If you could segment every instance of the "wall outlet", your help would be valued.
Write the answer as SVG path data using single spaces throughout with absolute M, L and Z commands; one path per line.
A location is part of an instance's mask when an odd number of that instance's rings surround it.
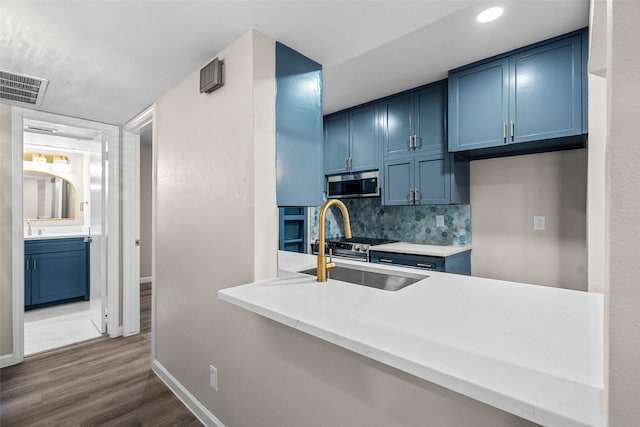
M 210 386 L 216 391 L 218 391 L 218 370 L 212 365 L 210 365 Z
M 545 216 L 534 216 L 533 226 L 534 230 L 538 230 L 543 231 L 545 230 Z
M 437 215 L 436 218 L 436 226 L 439 227 L 444 227 L 445 225 L 444 219 L 444 215 Z

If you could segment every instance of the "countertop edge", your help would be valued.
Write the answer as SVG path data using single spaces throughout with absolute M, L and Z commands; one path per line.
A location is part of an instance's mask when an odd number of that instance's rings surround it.
M 446 257 L 470 251 L 472 250 L 472 245 L 462 246 L 451 245 L 447 246 L 429 245 L 406 242 L 397 242 L 395 243 L 391 243 L 372 246 L 368 249 L 371 251 L 375 251 L 397 253 L 429 256 L 442 257 Z
M 539 423 L 543 425 L 575 427 L 600 426 L 601 422 L 588 422 L 583 419 L 578 419 L 567 414 L 557 413 L 531 402 L 516 398 L 474 383 L 453 375 L 410 360 L 402 359 L 388 352 L 350 338 L 341 336 L 303 321 L 283 314 L 235 296 L 229 293 L 230 288 L 218 290 L 218 298 L 226 302 L 323 340 L 417 377 L 533 422 Z M 602 391 L 589 385 L 576 383 L 559 378 L 553 377 L 558 380 L 558 385 L 570 388 L 579 388 L 583 390 L 590 405 L 600 405 Z M 258 283 L 267 283 L 271 281 L 262 281 Z

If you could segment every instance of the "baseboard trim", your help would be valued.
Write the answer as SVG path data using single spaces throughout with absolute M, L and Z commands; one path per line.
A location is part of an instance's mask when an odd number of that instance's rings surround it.
M 166 369 L 158 360 L 152 360 L 152 370 L 178 398 L 205 426 L 220 427 L 224 427 L 224 424 L 203 405 L 174 377 Z
M 14 365 L 19 363 L 21 361 L 16 361 L 16 359 L 13 354 L 6 354 L 8 355 L 4 355 L 0 356 L 0 368 L 3 368 Z
M 150 276 L 146 277 L 141 277 L 140 280 L 140 284 L 147 283 L 153 282 L 152 281 L 152 277 Z

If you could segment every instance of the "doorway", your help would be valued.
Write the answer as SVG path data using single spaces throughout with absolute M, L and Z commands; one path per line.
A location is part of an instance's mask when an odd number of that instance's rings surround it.
M 106 332 L 106 281 L 103 276 L 104 253 L 102 231 L 104 227 L 103 202 L 106 192 L 104 167 L 107 156 L 105 134 L 100 131 L 29 119 L 25 119 L 23 129 L 23 216 L 27 225 L 24 232 L 26 265 L 24 329 L 24 356 L 34 354 L 101 336 Z M 50 271 L 37 270 L 37 259 L 55 259 Z M 44 277 L 57 275 L 56 270 L 68 269 L 75 267 L 84 274 L 67 273 L 71 277 Z M 30 280 L 29 276 L 36 277 L 38 281 Z
M 12 231 L 12 298 L 13 350 L 10 359 L 3 360 L 3 366 L 20 363 L 25 356 L 25 311 L 29 273 L 37 266 L 25 258 L 25 242 L 31 240 L 61 240 L 74 234 L 86 237 L 89 248 L 87 255 L 88 293 L 99 297 L 92 303 L 87 297 L 92 326 L 99 334 L 120 335 L 119 320 L 120 287 L 119 272 L 119 166 L 119 128 L 115 126 L 21 108 L 13 107 L 11 123 L 12 133 L 12 204 L 13 208 Z M 42 169 L 50 169 L 51 175 L 63 175 L 75 161 L 88 167 L 82 171 L 82 176 L 68 179 L 82 181 L 78 195 L 69 191 L 64 199 L 70 200 L 68 209 L 73 211 L 71 218 L 53 219 L 44 209 L 42 217 L 32 221 L 25 221 L 25 192 L 24 171 L 34 166 L 34 157 Z M 71 297 L 56 301 L 35 299 L 38 308 L 46 306 L 50 309 L 59 302 L 65 302 Z M 35 198 L 46 199 L 51 196 L 41 194 Z M 67 189 L 76 187 L 72 182 L 68 182 Z M 39 213 L 30 212 L 29 215 L 39 217 Z M 41 200 L 34 202 L 40 208 Z M 62 209 L 57 205 L 52 211 Z

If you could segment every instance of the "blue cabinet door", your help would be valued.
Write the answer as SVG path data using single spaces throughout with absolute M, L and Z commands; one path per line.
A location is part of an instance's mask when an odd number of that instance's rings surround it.
M 87 286 L 87 251 L 64 251 L 63 252 L 43 253 L 33 257 L 33 265 L 31 275 L 32 279 L 31 304 L 41 304 L 81 297 L 88 301 Z
M 407 153 L 410 150 L 409 141 L 410 136 L 414 134 L 412 127 L 413 94 L 406 94 L 386 100 L 383 104 L 383 112 L 385 125 L 384 144 L 384 156 Z
M 450 194 L 451 190 L 450 181 L 449 156 L 423 156 L 415 158 L 415 184 L 416 189 L 415 204 L 445 204 L 450 203 Z
M 510 74 L 513 87 L 510 91 L 509 102 L 510 127 L 509 132 L 510 142 L 518 143 L 570 136 L 582 134 L 582 103 L 581 36 L 578 35 L 517 54 L 510 58 Z
M 414 187 L 414 164 L 412 158 L 397 159 L 399 160 L 387 161 L 384 164 L 384 178 L 383 199 L 385 205 L 407 205 L 412 204 L 411 192 Z
M 379 129 L 378 108 L 377 104 L 371 104 L 361 107 L 350 110 L 350 149 L 349 153 L 350 161 L 350 170 L 354 172 L 379 169 Z
M 325 174 L 329 175 L 334 174 L 343 173 L 347 171 L 347 159 L 349 155 L 349 139 L 348 116 L 347 112 L 344 112 L 324 117 L 324 138 Z
M 288 207 L 279 209 L 279 249 L 286 251 L 303 253 L 307 253 L 307 212 L 305 207 Z
M 447 152 L 447 143 L 445 133 L 446 117 L 445 119 L 446 103 L 446 83 L 442 83 L 417 91 L 414 96 L 414 134 L 418 137 L 416 143 L 415 151 L 426 154 L 435 154 Z
M 497 146 L 506 144 L 507 122 L 508 124 L 509 67 L 508 58 L 487 63 L 450 74 L 449 79 L 448 108 L 449 113 L 448 124 L 449 151 L 453 152 Z
M 24 297 L 24 302 L 25 306 L 29 306 L 32 304 L 31 289 L 32 289 L 31 270 L 33 265 L 32 256 L 26 254 L 25 259 L 25 267 L 24 280 L 25 284 Z

